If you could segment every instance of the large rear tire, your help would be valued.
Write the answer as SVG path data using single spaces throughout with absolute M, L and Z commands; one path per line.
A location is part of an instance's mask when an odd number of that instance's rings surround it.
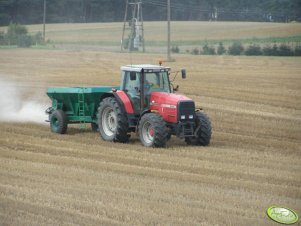
M 144 115 L 143 115 L 139 123 L 139 129 L 138 127 L 139 132 L 139 136 L 142 144 L 147 147 L 153 147 L 157 148 L 161 147 L 165 147 L 168 139 L 168 133 L 166 128 L 166 124 L 162 117 L 159 115 L 155 113 L 148 113 Z
M 108 141 L 118 142 L 122 142 L 123 143 L 128 142 L 129 137 L 127 133 L 128 133 L 128 120 L 126 114 L 123 113 L 118 103 L 115 98 L 111 97 L 110 97 L 103 99 L 99 106 L 98 111 L 98 126 L 100 134 L 103 140 Z
M 67 119 L 66 115 L 63 110 L 59 109 L 53 111 L 50 116 L 50 127 L 52 132 L 61 134 L 65 134 L 67 130 Z
M 195 137 L 189 137 L 185 138 L 186 143 L 189 145 L 193 145 L 208 146 L 210 143 L 212 133 L 212 129 L 210 120 L 208 116 L 205 113 L 199 112 L 196 113 L 197 123 L 197 129 L 198 129 L 197 133 Z

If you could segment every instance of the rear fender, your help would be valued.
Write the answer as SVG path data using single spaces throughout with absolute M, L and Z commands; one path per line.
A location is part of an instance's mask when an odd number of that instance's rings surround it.
M 129 98 L 125 92 L 120 90 L 119 90 L 115 92 L 113 92 L 113 94 L 118 101 L 118 102 L 122 104 L 126 113 L 129 114 L 134 114 L 134 111 L 131 100 Z
M 116 99 L 121 109 L 122 113 L 127 114 L 126 108 L 123 101 L 122 100 L 119 95 L 115 92 L 108 92 L 101 96 L 100 102 L 102 102 L 103 99 L 110 97 L 112 97 Z

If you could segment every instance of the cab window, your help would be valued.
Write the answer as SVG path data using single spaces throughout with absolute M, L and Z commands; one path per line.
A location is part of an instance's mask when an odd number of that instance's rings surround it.
M 123 88 L 124 91 L 128 93 L 133 95 L 137 94 L 137 90 L 138 91 L 140 86 L 140 82 L 139 77 L 137 72 L 125 72 Z
M 152 73 L 146 73 L 145 78 L 145 85 L 148 92 L 156 91 L 159 92 L 170 92 L 169 82 L 168 80 L 168 76 L 167 72 L 156 72 Z

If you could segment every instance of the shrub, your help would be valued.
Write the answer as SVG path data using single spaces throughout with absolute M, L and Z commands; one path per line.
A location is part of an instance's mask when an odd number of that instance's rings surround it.
M 34 44 L 44 44 L 43 36 L 41 32 L 39 32 L 32 36 L 28 34 L 28 32 L 27 28 L 23 25 L 17 24 L 13 24 L 11 23 L 8 27 L 7 33 L 1 32 L 0 33 L 0 45 L 16 45 L 19 47 L 29 47 Z
M 295 48 L 294 55 L 297 56 L 301 56 L 301 46 L 296 46 Z
M 202 54 L 207 55 L 215 55 L 216 53 L 215 52 L 215 48 L 213 47 L 207 45 L 209 44 L 205 44 L 202 49 Z
M 37 32 L 33 37 L 32 35 L 33 40 L 32 40 L 34 45 L 35 43 L 36 45 L 40 44 L 44 44 L 44 40 L 43 37 L 42 32 Z
M 200 53 L 199 49 L 198 48 L 194 48 L 191 52 L 192 55 L 199 55 Z
M 241 43 L 239 42 L 234 42 L 228 49 L 228 54 L 231 55 L 241 55 L 243 53 L 244 49 Z
M 272 48 L 272 56 L 277 56 L 279 53 L 278 47 L 275 43 Z
M 279 55 L 278 48 L 278 47 L 275 43 L 272 47 L 268 45 L 269 46 L 266 46 L 262 49 L 263 55 L 268 56 L 277 56 Z
M 290 45 L 286 44 L 277 45 L 276 43 L 262 47 L 256 44 L 252 44 L 248 46 L 244 51 L 244 49 L 243 45 L 239 42 L 235 42 L 230 46 L 228 48 L 228 54 L 231 55 L 240 55 L 244 54 L 248 56 L 258 56 L 262 55 L 267 56 L 301 56 L 301 45 L 297 44 L 295 48 L 292 48 Z M 186 49 L 187 54 L 189 52 L 194 55 L 200 55 L 198 54 L 209 55 L 214 55 L 216 54 L 221 55 L 226 53 L 226 50 L 222 42 L 220 42 L 216 50 L 213 46 L 209 46 L 207 43 L 202 47 L 201 51 L 199 48 L 195 48 L 190 51 Z M 177 46 L 172 48 L 174 48 L 174 49 L 178 48 Z M 175 51 L 177 50 L 172 50 Z
M 22 25 L 18 24 L 15 24 L 11 23 L 10 25 L 9 23 L 8 29 L 6 34 L 6 38 L 8 41 L 8 45 L 17 45 L 19 41 L 19 37 L 25 35 L 27 35 L 28 31 L 26 27 Z
M 5 34 L 3 31 L 0 31 L 0 45 L 6 45 L 6 41 Z
M 253 44 L 255 45 L 251 45 L 246 49 L 245 54 L 249 56 L 257 56 L 262 55 L 262 51 L 260 46 Z
M 11 33 L 15 33 L 17 35 L 24 35 L 28 33 L 28 29 L 23 25 L 19 24 L 15 24 L 11 23 L 8 28 L 8 34 Z
M 222 42 L 220 42 L 217 49 L 217 53 L 218 55 L 222 55 L 226 53 L 226 51 L 225 47 L 224 47 Z
M 286 44 L 281 44 L 278 51 L 278 55 L 281 56 L 293 56 L 294 54 L 295 53 L 291 50 L 290 46 L 284 45 Z
M 272 47 L 268 45 L 264 46 L 266 47 L 263 47 L 262 51 L 263 55 L 268 56 L 272 56 Z
M 20 47 L 28 47 L 26 48 L 30 47 L 33 43 L 33 37 L 28 35 L 23 34 L 23 35 L 18 36 L 17 46 Z
M 171 51 L 173 53 L 179 53 L 180 51 L 179 47 L 177 46 L 172 46 Z

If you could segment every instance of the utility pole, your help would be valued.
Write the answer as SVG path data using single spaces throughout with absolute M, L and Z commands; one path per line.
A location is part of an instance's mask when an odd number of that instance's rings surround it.
M 168 21 L 167 25 L 168 29 L 167 34 L 167 61 L 172 61 L 171 54 L 171 50 L 170 41 L 171 37 L 170 24 L 171 15 L 170 0 L 167 0 L 167 23 Z
M 121 52 L 122 52 L 124 48 L 123 44 L 125 32 L 126 28 L 127 18 L 128 9 L 129 1 L 127 0 L 126 5 L 124 19 L 123 29 L 121 43 Z
M 45 44 L 46 39 L 45 34 L 45 30 L 46 16 L 46 0 L 44 0 L 44 4 L 43 17 L 43 40 Z

